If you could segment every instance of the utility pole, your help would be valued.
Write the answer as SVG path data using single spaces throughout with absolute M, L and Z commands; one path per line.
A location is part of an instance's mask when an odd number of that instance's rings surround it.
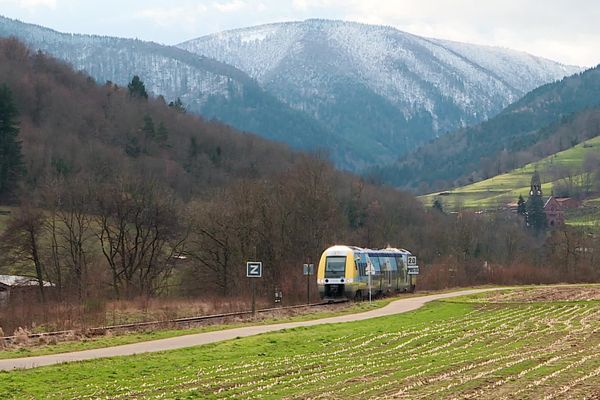
M 251 282 L 252 282 L 252 316 L 255 317 L 256 313 L 256 286 L 254 278 Z
M 370 304 L 372 301 L 372 275 L 375 273 L 374 268 L 371 262 L 369 260 L 366 269 L 366 271 L 368 278 L 369 301 Z

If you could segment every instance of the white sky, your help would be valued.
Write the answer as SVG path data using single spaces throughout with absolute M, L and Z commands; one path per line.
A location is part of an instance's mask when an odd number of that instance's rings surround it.
M 316 18 L 338 19 L 393 26 L 401 30 L 419 35 L 482 44 L 501 46 L 524 51 L 568 64 L 594 66 L 600 63 L 600 2 L 596 0 L 199 0 L 113 0 L 93 1 L 71 0 L 0 0 L 0 15 L 52 28 L 62 32 L 85 33 L 136 38 L 167 44 L 173 44 L 218 31 L 267 23 Z

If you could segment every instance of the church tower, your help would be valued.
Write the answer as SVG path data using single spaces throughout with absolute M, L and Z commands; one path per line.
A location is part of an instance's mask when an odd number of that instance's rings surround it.
M 541 197 L 542 195 L 542 191 L 541 180 L 538 171 L 536 170 L 533 175 L 531 179 L 530 191 L 529 195 L 532 197 L 537 196 Z

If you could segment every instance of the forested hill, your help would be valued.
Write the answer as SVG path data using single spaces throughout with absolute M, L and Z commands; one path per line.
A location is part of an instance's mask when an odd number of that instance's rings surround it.
M 7 84 L 13 93 L 20 119 L 20 137 L 23 142 L 28 183 L 35 186 L 47 177 L 58 175 L 89 174 L 99 180 L 127 172 L 159 179 L 181 195 L 187 197 L 229 184 L 238 179 L 255 179 L 292 167 L 298 157 L 284 145 L 268 141 L 253 134 L 243 134 L 221 123 L 205 120 L 193 114 L 180 112 L 172 107 L 168 107 L 161 98 L 133 98 L 126 89 L 112 84 L 100 85 L 83 73 L 77 73 L 63 62 L 39 53 L 33 53 L 15 39 L 0 40 L 0 83 Z
M 390 166 L 374 169 L 373 173 L 381 179 L 394 185 L 416 189 L 422 192 L 432 191 L 485 179 L 523 165 L 542 157 L 570 147 L 579 141 L 599 134 L 597 127 L 584 124 L 585 116 L 578 117 L 578 113 L 600 106 L 600 68 L 596 67 L 563 79 L 560 81 L 539 87 L 508 107 L 495 117 L 485 122 L 450 134 L 432 141 L 411 154 L 403 157 Z M 576 125 L 581 129 L 566 129 L 560 127 L 573 125 L 572 120 L 579 120 Z
M 144 82 L 149 93 L 162 96 L 169 102 L 180 98 L 188 110 L 209 119 L 215 118 L 244 131 L 255 132 L 267 138 L 284 142 L 297 149 L 314 150 L 321 148 L 344 151 L 344 141 L 338 138 L 334 140 L 329 130 L 302 112 L 291 108 L 261 88 L 256 81 L 237 68 L 210 58 L 199 56 L 178 48 L 145 41 L 112 37 L 61 33 L 47 28 L 10 19 L 0 16 L 0 37 L 17 37 L 34 51 L 40 50 L 69 63 L 77 70 L 83 70 L 100 84 L 110 81 L 124 87 L 134 75 L 139 75 Z

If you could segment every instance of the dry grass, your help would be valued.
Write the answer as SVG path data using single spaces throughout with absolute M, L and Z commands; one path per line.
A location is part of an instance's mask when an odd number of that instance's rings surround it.
M 516 263 L 512 265 L 506 266 L 474 260 L 469 263 L 460 263 L 453 259 L 442 259 L 422 269 L 421 274 L 418 279 L 418 287 L 422 290 L 436 290 L 455 287 L 465 287 L 489 284 L 496 285 L 552 284 L 565 282 L 565 274 L 556 268 L 545 266 L 534 266 L 526 264 Z M 590 273 L 584 274 L 583 268 L 579 274 L 570 276 L 574 283 L 584 282 L 588 279 L 594 279 L 594 274 Z
M 216 298 L 194 299 L 156 299 L 138 298 L 131 300 L 113 300 L 109 301 L 95 300 L 88 300 L 82 303 L 73 304 L 68 302 L 50 302 L 45 305 L 26 299 L 20 299 L 4 308 L 0 308 L 0 324 L 6 333 L 11 333 L 21 327 L 33 333 L 67 330 L 84 330 L 95 327 L 144 322 L 161 321 L 179 318 L 251 310 L 251 305 L 249 300 L 243 298 L 223 299 Z M 257 308 L 265 308 L 273 305 L 266 301 L 257 299 Z
M 105 325 L 115 325 L 139 322 L 152 321 L 159 321 L 193 316 L 217 314 L 223 313 L 245 311 L 251 309 L 251 305 L 248 299 L 240 298 L 220 299 L 222 298 L 198 299 L 155 299 L 140 298 L 132 300 L 109 301 L 104 305 L 105 315 Z M 265 308 L 271 305 L 265 301 L 257 301 L 257 307 Z

